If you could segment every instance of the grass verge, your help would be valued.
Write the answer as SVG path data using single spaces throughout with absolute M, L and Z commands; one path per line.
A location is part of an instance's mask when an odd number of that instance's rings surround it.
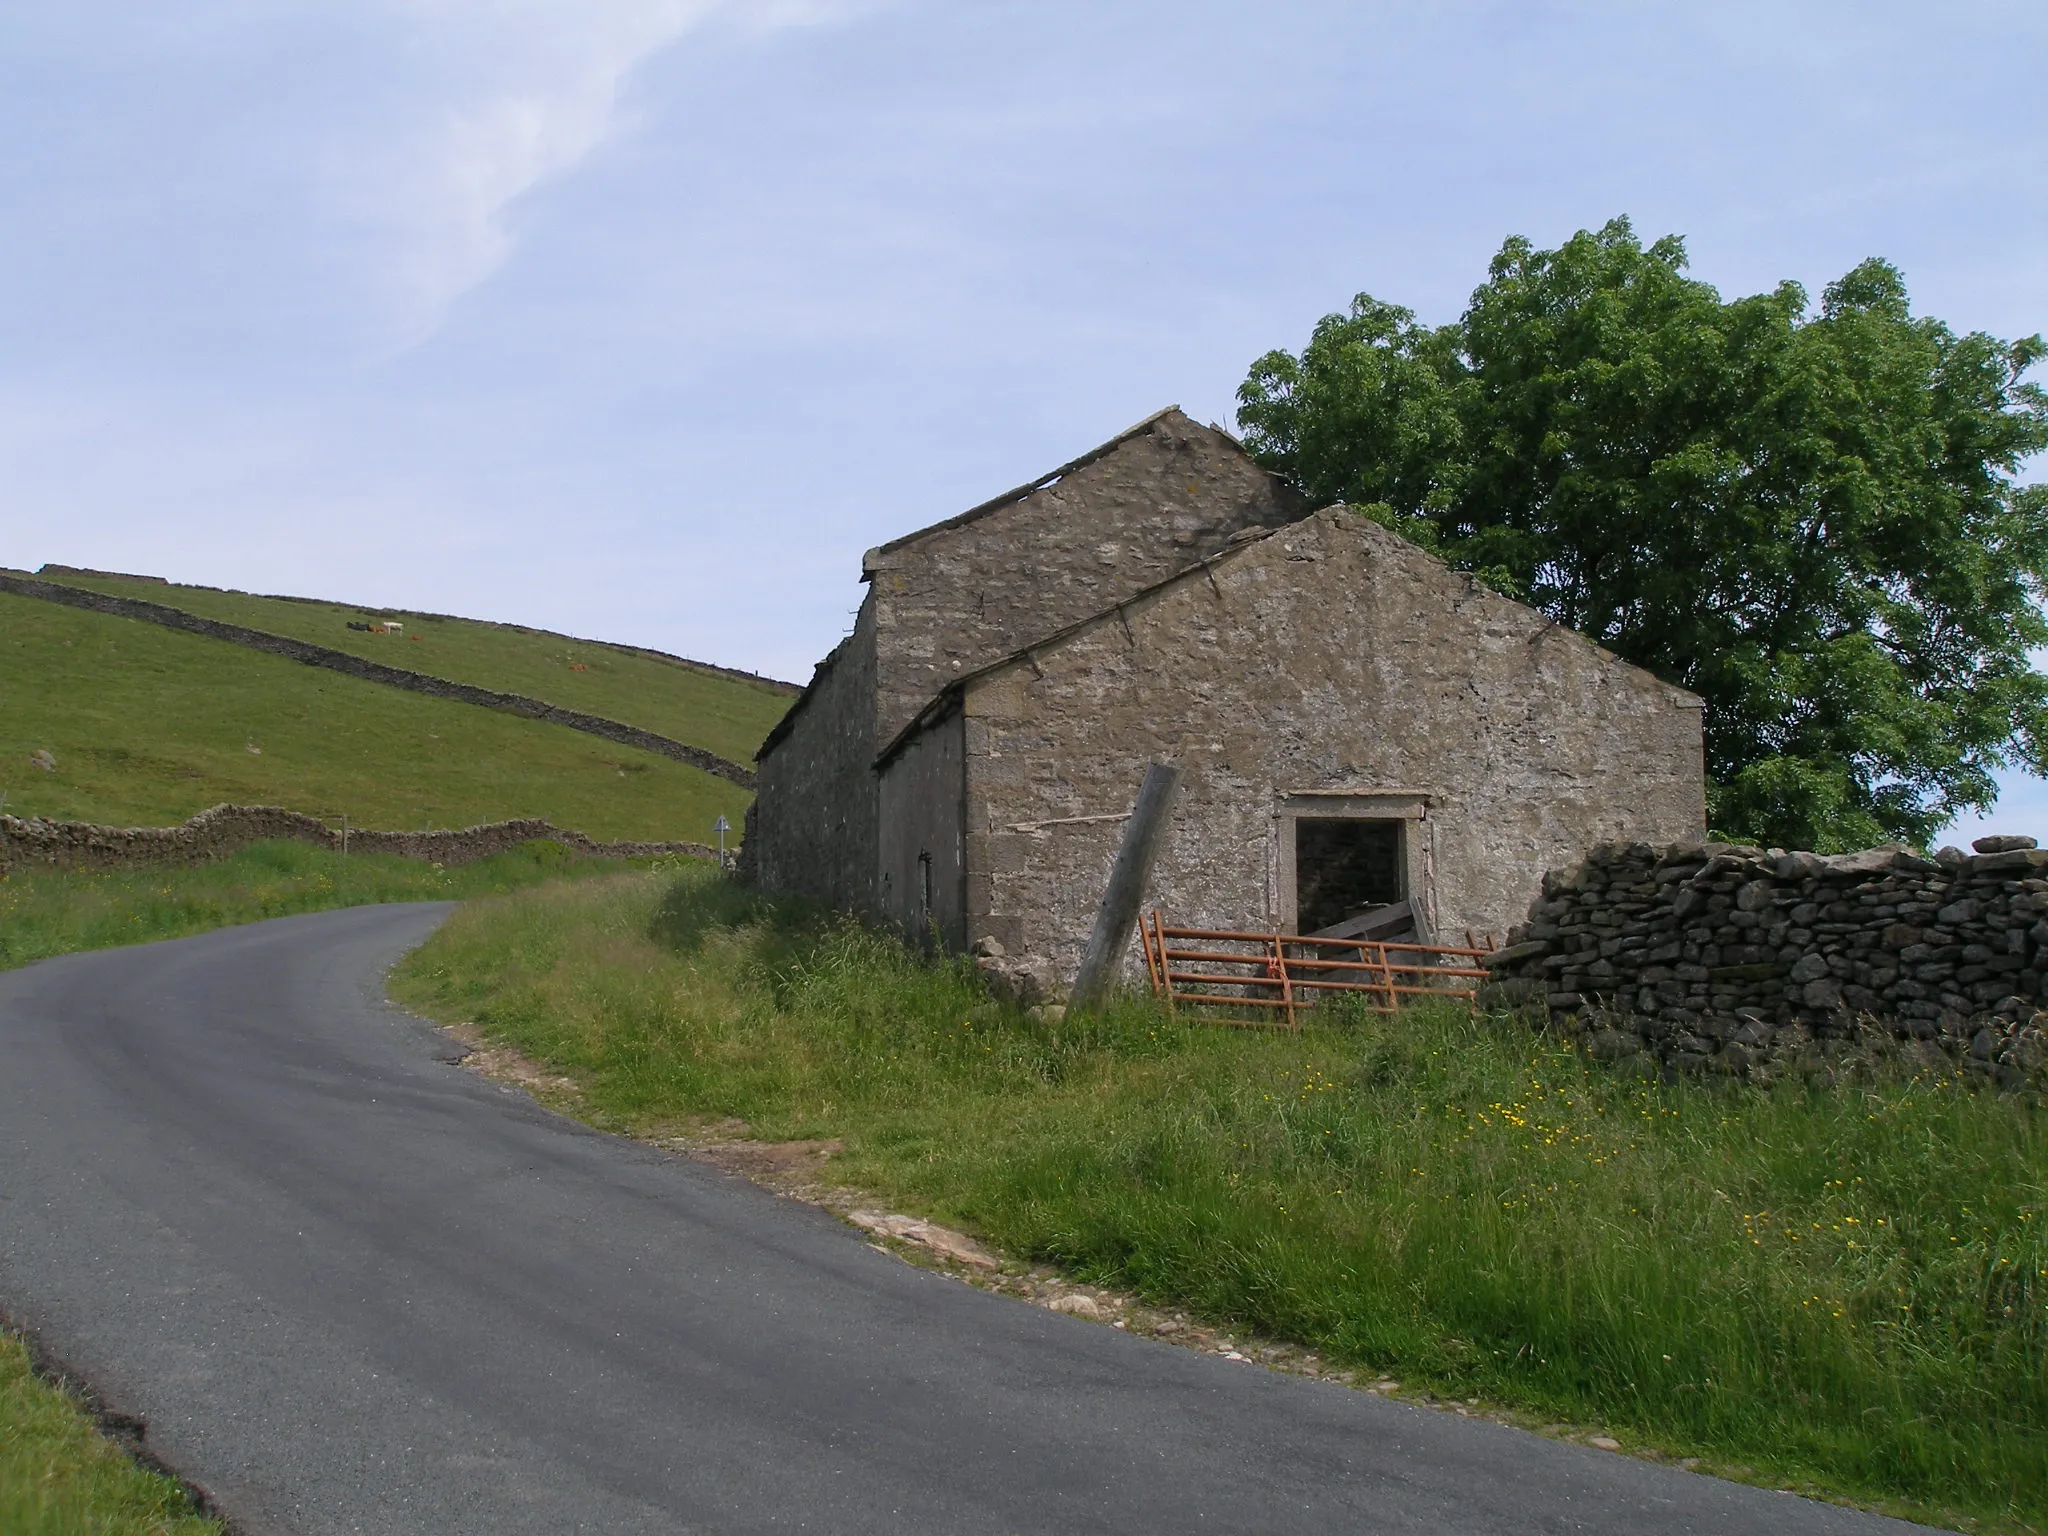
M 195 1513 L 183 1489 L 175 1481 L 143 1468 L 102 1435 L 82 1405 L 68 1393 L 37 1378 L 22 1340 L 0 1329 L 0 1526 L 11 1536 L 219 1536 L 219 1523 Z
M 1094 1019 L 1042 1027 L 991 1003 L 967 967 L 923 964 L 886 937 L 759 901 L 710 874 L 689 872 L 521 894 L 465 910 L 393 975 L 395 995 L 432 1016 L 466 1021 L 580 1082 L 586 1115 L 649 1136 L 703 1117 L 744 1119 L 762 1139 L 839 1138 L 835 1175 L 1094 1283 L 1311 1346 L 1330 1358 L 1547 1419 L 1586 1425 L 1732 1474 L 1979 1529 L 2039 1530 L 2048 1517 L 2048 1127 L 2039 1113 L 1947 1078 L 1898 1078 L 1830 1092 L 1651 1086 L 1619 1077 L 1523 1029 L 1445 1009 L 1337 1017 L 1296 1037 L 1185 1028 L 1135 1000 Z
M 154 941 L 296 913 L 384 902 L 464 899 L 505 893 L 544 881 L 585 879 L 631 869 L 633 862 L 579 858 L 558 844 L 538 840 L 489 858 L 449 868 L 390 855 L 342 855 L 295 841 L 257 843 L 226 859 L 184 868 L 73 872 L 22 867 L 0 873 L 0 970 L 62 953 Z

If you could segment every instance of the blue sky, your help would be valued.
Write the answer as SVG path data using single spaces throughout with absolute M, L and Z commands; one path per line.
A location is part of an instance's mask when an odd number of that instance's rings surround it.
M 891 0 L 190 0 L 0 4 L 0 564 L 72 563 L 501 618 L 647 644 L 800 679 L 849 622 L 861 550 L 1031 477 L 1169 402 L 1227 425 L 1247 363 L 1364 291 L 1449 320 L 1511 231 L 1547 244 L 1626 212 L 1644 236 L 1685 234 L 1696 274 L 1735 295 L 1795 277 L 1813 290 L 1869 254 L 1898 263 L 1922 312 L 2008 337 L 2048 328 L 2048 123 L 2036 109 L 2048 8 L 2032 4 L 1780 4 L 950 3 Z M 1994 822 L 2048 833 L 2048 794 L 2017 784 Z

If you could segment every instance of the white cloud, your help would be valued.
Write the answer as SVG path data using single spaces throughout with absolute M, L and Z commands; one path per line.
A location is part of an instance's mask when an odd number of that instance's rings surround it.
M 823 19 L 830 0 L 379 0 L 402 34 L 397 89 L 362 136 L 329 151 L 328 186 L 338 212 L 371 235 L 375 278 L 396 345 L 407 346 L 433 332 L 453 302 L 497 272 L 514 248 L 510 211 L 520 198 L 581 164 L 623 127 L 622 93 L 637 67 L 714 18 L 750 30 L 769 30 Z

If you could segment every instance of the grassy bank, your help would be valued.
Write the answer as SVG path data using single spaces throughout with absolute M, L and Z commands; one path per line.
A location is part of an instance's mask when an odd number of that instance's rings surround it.
M 489 688 L 526 695 L 641 727 L 744 763 L 793 701 L 793 693 L 769 684 L 680 665 L 595 642 L 452 617 L 410 616 L 335 602 L 273 597 L 123 578 L 60 575 L 50 578 L 69 585 L 176 607 L 206 617 L 305 640 L 390 665 Z M 397 637 L 348 629 L 348 623 L 403 617 L 406 631 Z
M 0 676 L 6 679 L 5 709 L 0 709 L 0 787 L 8 813 L 127 826 L 174 824 L 215 803 L 272 804 L 331 819 L 345 813 L 360 827 L 406 830 L 539 816 L 599 839 L 705 840 L 719 814 L 738 826 L 750 796 L 741 787 L 685 764 L 540 721 L 385 687 L 216 640 L 0 593 Z
M 920 965 L 884 938 L 765 907 L 710 876 L 686 873 L 520 895 L 465 911 L 399 970 L 397 995 L 432 1015 L 477 1019 L 495 1036 L 580 1077 L 594 1118 L 646 1131 L 693 1116 L 741 1117 L 763 1138 L 842 1137 L 836 1175 L 1090 1280 L 1312 1345 L 1331 1357 L 1787 1483 L 2003 1529 L 2048 1523 L 2048 1128 L 2039 1114 L 1944 1079 L 1898 1080 L 1833 1093 L 1648 1087 L 1590 1066 L 1517 1027 L 1420 1009 L 1389 1023 L 1359 1016 L 1293 1037 L 1182 1029 L 1135 1002 L 1098 1021 L 1045 1028 L 989 1004 L 969 972 Z
M 66 1393 L 37 1379 L 22 1341 L 0 1331 L 0 1527 L 11 1536 L 218 1536 L 219 1524 L 194 1513 L 182 1490 L 172 1481 L 142 1469 L 100 1434 L 82 1407 Z
M 283 841 L 256 844 L 227 859 L 189 868 L 118 871 L 60 871 L 24 868 L 0 873 L 0 970 L 66 952 L 146 942 L 297 913 L 390 901 L 455 900 L 501 894 L 548 880 L 583 879 L 629 869 L 626 861 L 578 859 L 556 843 L 535 842 L 493 857 L 445 869 L 417 860 L 381 855 L 347 857 L 303 843 Z

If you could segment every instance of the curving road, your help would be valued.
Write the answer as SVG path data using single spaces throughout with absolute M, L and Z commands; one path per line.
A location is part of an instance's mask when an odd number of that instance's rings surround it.
M 382 1001 L 382 973 L 447 910 L 428 905 L 358 909 L 278 921 L 145 948 L 66 957 L 0 976 L 0 1304 L 122 1411 L 147 1418 L 147 1443 L 253 1533 L 946 1533 L 1434 1532 L 1791 1533 L 1846 1536 L 1916 1528 L 1226 1362 L 988 1295 L 881 1255 L 837 1220 L 692 1163 L 586 1130 L 451 1065 L 440 1035 Z

